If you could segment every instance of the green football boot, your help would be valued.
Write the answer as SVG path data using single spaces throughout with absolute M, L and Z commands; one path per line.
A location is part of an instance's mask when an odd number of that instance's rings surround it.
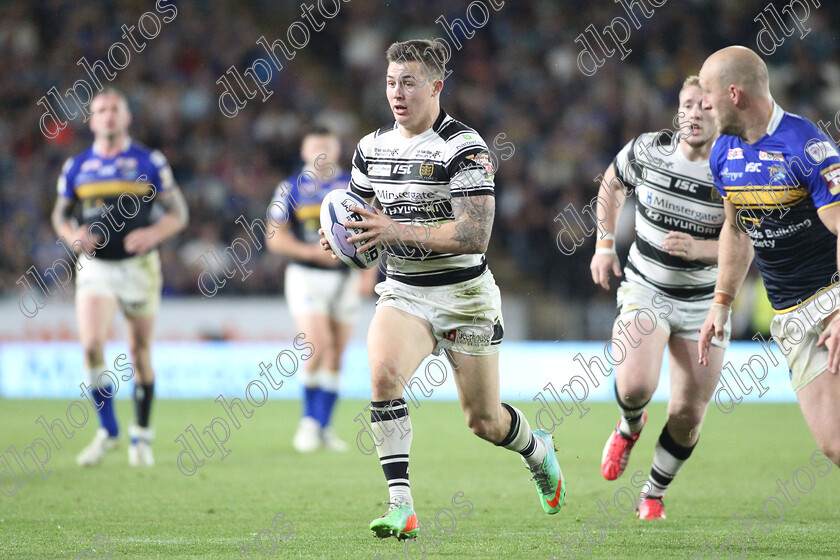
M 544 430 L 538 429 L 533 432 L 534 436 L 542 439 L 547 448 L 547 454 L 539 468 L 531 469 L 539 497 L 544 510 L 547 514 L 556 514 L 562 507 L 565 499 L 566 489 L 564 479 L 556 457 L 552 435 Z
M 408 504 L 404 498 L 398 498 L 391 502 L 387 502 L 391 505 L 385 515 L 371 522 L 370 529 L 376 537 L 384 539 L 395 535 L 399 540 L 416 538 L 419 532 L 419 528 L 415 512 Z

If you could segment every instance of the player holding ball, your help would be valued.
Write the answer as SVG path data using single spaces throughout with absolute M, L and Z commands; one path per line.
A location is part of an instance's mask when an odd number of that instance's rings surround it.
M 484 257 L 495 215 L 494 172 L 487 146 L 477 132 L 447 115 L 439 105 L 444 82 L 446 54 L 441 44 L 423 39 L 393 43 L 387 51 L 386 95 L 395 120 L 361 139 L 354 155 L 350 191 L 370 203 L 375 199 L 381 211 L 350 208 L 364 219 L 344 224 L 364 231 L 348 238 L 349 243 L 366 242 L 356 251 L 362 253 L 380 243 L 387 257 L 387 278 L 375 288 L 380 297 L 367 336 L 372 389 L 371 426 L 377 440 L 384 442 L 376 448 L 389 487 L 390 509 L 369 526 L 377 537 L 415 538 L 419 531 L 408 479 L 411 424 L 398 376 L 408 379 L 431 352 L 445 352 L 453 368 L 460 403 L 470 429 L 480 438 L 520 454 L 530 469 L 545 512 L 556 513 L 563 504 L 566 491 L 550 434 L 539 430 L 532 432 L 523 413 L 500 400 L 498 353 L 503 334 L 500 293 Z M 330 250 L 327 239 L 320 240 L 325 250 Z

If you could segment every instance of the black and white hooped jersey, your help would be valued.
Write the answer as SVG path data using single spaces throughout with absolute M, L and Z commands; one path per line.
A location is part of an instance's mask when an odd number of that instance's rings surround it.
M 366 199 L 377 198 L 385 214 L 399 223 L 413 223 L 436 227 L 453 220 L 452 198 L 487 195 L 494 196 L 494 169 L 488 147 L 477 132 L 449 116 L 442 109 L 440 115 L 429 130 L 411 138 L 402 136 L 396 123 L 385 126 L 361 139 L 354 154 L 350 190 Z M 475 278 L 487 268 L 484 254 L 464 254 L 440 253 L 422 248 L 422 239 L 415 239 L 410 246 L 403 241 L 385 247 L 388 277 L 411 285 L 428 286 L 446 285 Z
M 698 261 L 687 261 L 679 257 L 669 255 L 661 246 L 670 230 L 685 233 L 699 240 L 717 239 L 725 218 L 722 198 L 715 188 L 708 160 L 693 162 L 686 158 L 678 147 L 679 135 L 672 132 L 664 131 L 657 133 L 644 133 L 624 146 L 613 162 L 616 175 L 625 185 L 636 192 L 636 239 L 631 247 L 625 272 L 628 279 L 644 284 L 677 299 L 690 301 L 712 297 L 717 276 L 717 266 Z

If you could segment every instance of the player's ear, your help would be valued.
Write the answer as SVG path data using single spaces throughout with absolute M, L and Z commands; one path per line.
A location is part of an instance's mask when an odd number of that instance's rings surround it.
M 728 91 L 731 102 L 736 106 L 743 100 L 743 91 L 739 87 L 734 84 L 731 84 Z
M 437 80 L 434 82 L 433 89 L 433 96 L 439 95 L 441 92 L 443 88 L 443 81 L 441 80 Z

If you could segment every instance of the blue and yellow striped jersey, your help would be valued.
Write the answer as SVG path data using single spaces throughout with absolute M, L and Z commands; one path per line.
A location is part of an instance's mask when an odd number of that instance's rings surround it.
M 151 209 L 155 196 L 175 188 L 174 177 L 166 159 L 160 151 L 149 149 L 130 140 L 127 147 L 116 156 L 109 158 L 102 157 L 95 152 L 92 146 L 81 154 L 67 159 L 57 183 L 58 196 L 81 202 L 80 222 L 90 225 L 96 222 L 104 226 L 105 230 L 97 227 L 90 230 L 103 237 L 103 231 L 107 231 L 107 244 L 96 252 L 96 257 L 108 260 L 122 259 L 133 256 L 127 253 L 123 246 L 123 240 L 128 233 L 138 228 L 148 226 L 151 222 Z
M 320 181 L 312 171 L 303 170 L 297 175 L 289 178 L 278 186 L 273 197 L 273 201 L 279 203 L 272 206 L 272 219 L 290 228 L 296 238 L 305 243 L 318 243 L 320 236 L 317 231 L 320 227 L 320 209 L 322 201 L 329 192 L 336 189 L 346 190 L 350 181 L 349 173 L 338 171 L 334 172 L 332 177 L 327 180 Z M 309 262 L 301 262 L 302 265 L 317 268 L 324 268 Z M 345 264 L 339 270 L 347 268 Z
M 711 151 L 710 165 L 718 192 L 736 207 L 738 223 L 750 236 L 755 252 L 755 259 L 762 276 L 770 302 L 776 311 L 786 311 L 811 297 L 819 290 L 832 284 L 832 277 L 838 270 L 836 256 L 837 237 L 824 226 L 818 215 L 819 210 L 840 204 L 840 157 L 833 142 L 807 119 L 784 111 L 776 103 L 766 134 L 752 145 L 735 136 L 723 135 L 715 143 Z

